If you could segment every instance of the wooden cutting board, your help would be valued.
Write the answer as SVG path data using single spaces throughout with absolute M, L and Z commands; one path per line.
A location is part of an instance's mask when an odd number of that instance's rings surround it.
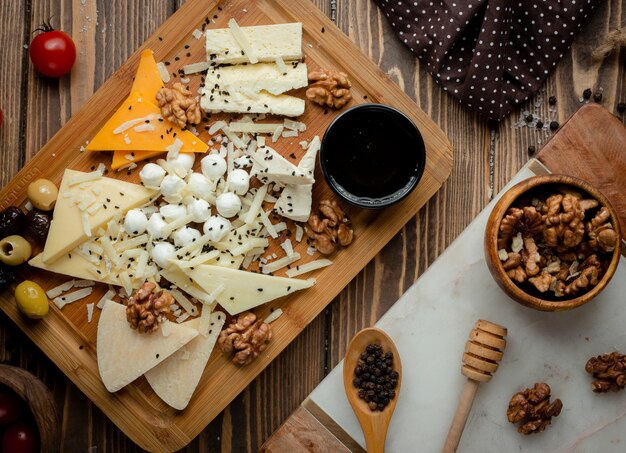
M 312 288 L 254 310 L 262 320 L 273 308 L 281 307 L 285 313 L 273 325 L 273 340 L 263 355 L 247 367 L 237 368 L 219 353 L 213 353 L 194 397 L 184 411 L 173 410 L 157 397 L 143 377 L 115 394 L 108 393 L 99 379 L 96 357 L 97 310 L 91 323 L 87 322 L 85 304 L 99 300 L 106 288 L 101 284 L 89 299 L 67 306 L 61 311 L 52 305 L 50 314 L 40 322 L 30 322 L 18 314 L 10 289 L 0 294 L 0 307 L 102 411 L 141 447 L 151 451 L 173 451 L 184 447 L 248 385 L 328 304 L 426 202 L 441 186 L 450 174 L 452 162 L 452 149 L 445 135 L 424 112 L 315 7 L 307 1 L 271 0 L 229 0 L 218 7 L 214 1 L 189 0 L 101 87 L 86 104 L 37 154 L 0 193 L 0 210 L 14 204 L 23 206 L 26 200 L 26 188 L 33 179 L 44 177 L 59 183 L 65 168 L 88 171 L 100 162 L 111 163 L 107 153 L 83 153 L 79 150 L 98 130 L 128 95 L 141 50 L 151 47 L 158 61 L 167 61 L 174 80 L 178 80 L 176 72 L 184 65 L 205 59 L 203 39 L 196 40 L 191 34 L 194 29 L 226 27 L 228 19 L 235 18 L 242 26 L 303 21 L 303 49 L 309 69 L 321 67 L 344 71 L 351 77 L 353 104 L 372 102 L 389 104 L 405 112 L 421 130 L 426 146 L 427 162 L 423 177 L 415 191 L 397 207 L 380 212 L 348 209 L 357 238 L 350 247 L 332 256 L 334 265 L 314 274 L 318 283 Z M 299 119 L 307 124 L 307 130 L 291 143 L 287 140 L 276 142 L 276 149 L 285 156 L 292 152 L 302 155 L 298 142 L 322 134 L 337 113 L 307 104 L 307 112 Z M 37 271 L 24 267 L 22 277 L 37 281 L 46 289 L 56 286 L 68 278 Z M 333 196 L 317 168 L 313 203 Z M 107 176 L 138 182 L 137 172 L 122 171 Z M 195 93 L 200 82 L 199 74 L 188 84 Z M 295 248 L 307 259 L 306 246 L 304 241 Z M 208 140 L 207 132 L 202 131 L 201 138 Z M 211 122 L 221 117 L 214 114 Z M 272 250 L 281 251 L 275 244 Z
M 540 151 L 536 157 L 546 168 L 534 161 L 529 162 L 528 168 L 535 174 L 558 173 L 576 176 L 589 182 L 600 189 L 609 199 L 618 212 L 622 228 L 626 225 L 626 129 L 621 120 L 597 104 L 587 104 L 580 108 L 561 128 Z M 310 396 L 267 441 L 262 448 L 263 452 L 302 451 L 363 452 L 362 447 L 326 412 L 320 408 Z M 324 381 L 315 391 L 329 385 L 337 383 Z M 476 451 L 481 451 L 481 445 L 475 444 Z M 410 359 L 403 357 L 403 364 Z M 418 401 L 415 410 L 420 411 Z M 517 341 L 514 337 L 510 341 Z

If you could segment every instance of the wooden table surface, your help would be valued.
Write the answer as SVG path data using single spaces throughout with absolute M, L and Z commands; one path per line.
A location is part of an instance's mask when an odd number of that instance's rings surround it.
M 492 188 L 497 192 L 527 160 L 529 145 L 539 150 L 550 135 L 516 125 L 522 111 L 526 110 L 563 123 L 581 104 L 579 100 L 584 89 L 603 90 L 602 105 L 614 113 L 618 102 L 626 101 L 625 52 L 610 55 L 603 63 L 594 63 L 589 55 L 608 31 L 626 26 L 626 12 L 620 0 L 604 0 L 538 94 L 497 125 L 459 107 L 458 103 L 438 87 L 417 60 L 397 39 L 372 0 L 313 0 L 350 38 L 425 110 L 449 137 L 455 150 L 452 174 L 444 186 L 419 213 L 269 367 L 183 451 L 190 452 L 223 451 L 256 451 L 345 354 L 345 347 L 355 332 L 374 323 L 442 252 L 489 201 Z M 183 0 L 14 0 L 0 2 L 0 41 L 4 54 L 0 82 L 0 106 L 5 116 L 0 130 L 0 185 L 4 186 L 88 98 L 159 25 L 180 6 Z M 0 311 L 0 362 L 20 366 L 40 377 L 52 390 L 62 413 L 62 452 L 128 452 L 141 451 L 96 408 Z M 77 64 L 69 77 L 49 81 L 34 72 L 26 50 L 34 29 L 51 16 L 53 25 L 71 33 L 77 45 Z M 550 112 L 547 98 L 553 94 L 558 100 L 556 112 Z

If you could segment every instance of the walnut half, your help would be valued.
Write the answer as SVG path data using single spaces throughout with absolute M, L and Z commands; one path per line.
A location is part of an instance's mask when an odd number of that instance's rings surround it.
M 172 295 L 162 290 L 154 292 L 157 285 L 152 282 L 145 282 L 140 289 L 135 292 L 126 302 L 126 315 L 131 328 L 137 330 L 141 333 L 150 333 L 155 332 L 158 328 L 163 316 L 170 312 L 169 306 L 175 301 Z
M 156 99 L 161 110 L 162 116 L 167 120 L 175 124 L 183 129 L 187 124 L 199 124 L 201 120 L 201 116 L 200 107 L 198 103 L 192 96 L 188 89 L 182 84 L 177 82 L 170 88 L 163 88 L 156 94 Z
M 309 82 L 313 82 L 306 91 L 306 95 L 308 99 L 322 106 L 327 106 L 335 109 L 339 109 L 346 105 L 351 99 L 351 94 L 350 92 L 351 84 L 346 73 L 340 72 L 336 72 L 328 70 L 311 71 L 308 76 Z
M 555 399 L 551 404 L 550 399 L 551 390 L 548 384 L 544 383 L 536 383 L 533 388 L 528 388 L 521 392 L 516 393 L 511 399 L 507 411 L 507 418 L 510 423 L 522 423 L 518 428 L 518 432 L 526 435 L 543 431 L 551 422 L 552 417 L 558 416 L 562 409 L 562 403 L 560 399 Z
M 258 320 L 255 314 L 251 312 L 243 312 L 221 332 L 218 341 L 218 346 L 223 353 L 228 354 L 233 354 L 232 362 L 237 365 L 242 366 L 246 365 L 253 361 L 267 346 L 272 337 L 272 333 L 270 325 Z
M 334 252 L 338 245 L 342 247 L 348 246 L 354 240 L 354 232 L 350 225 L 350 221 L 346 214 L 336 201 L 322 200 L 319 205 L 316 213 L 311 214 L 305 227 L 306 232 L 308 237 L 312 242 L 314 246 L 321 254 L 328 255 Z

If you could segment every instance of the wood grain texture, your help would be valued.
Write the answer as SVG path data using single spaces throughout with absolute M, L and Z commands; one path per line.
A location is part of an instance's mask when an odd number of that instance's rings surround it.
M 367 0 L 337 0 L 339 27 L 409 94 L 448 135 L 455 150 L 455 160 L 452 175 L 446 184 L 324 312 L 217 418 L 186 448 L 186 452 L 225 451 L 255 451 L 289 415 L 343 355 L 348 341 L 357 330 L 374 322 L 464 228 L 486 203 L 489 195 L 489 125 L 478 116 L 461 109 L 456 102 L 437 87 L 412 54 L 395 37 L 375 6 Z M 10 0 L 0 5 L 0 42 L 4 43 L 4 66 L 0 78 L 0 99 L 5 119 L 0 131 L 0 183 L 3 187 L 16 173 L 23 160 L 37 151 L 60 126 L 59 96 L 73 109 L 67 81 L 60 91 L 51 83 L 32 75 L 26 49 L 21 46 L 30 38 L 31 8 L 41 12 L 37 19 L 45 19 L 45 9 L 72 11 L 63 23 L 73 28 L 82 24 L 74 5 L 82 5 L 82 0 Z M 99 451 L 132 452 L 141 451 L 88 401 L 0 310 L 0 361 L 21 366 L 36 374 L 54 391 L 56 401 L 63 409 L 63 428 L 64 446 L 72 446 L 74 451 L 86 451 L 93 446 Z M 578 99 L 585 88 L 598 85 L 604 88 L 603 106 L 614 112 L 617 103 L 626 100 L 623 51 L 610 57 L 594 70 L 588 55 L 606 31 L 626 25 L 625 14 L 621 0 L 610 0 L 602 4 L 557 68 L 544 85 L 543 100 L 553 93 L 558 98 L 557 111 L 552 117 L 562 121 L 580 106 Z M 86 42 L 86 54 L 95 55 L 94 88 L 98 88 L 119 66 L 185 0 L 85 0 L 90 9 L 95 4 L 99 14 L 93 41 Z M 512 128 L 521 111 L 533 108 L 536 96 L 501 123 L 495 143 L 495 190 L 499 190 L 527 159 L 529 144 L 540 150 L 547 138 L 525 128 Z M 314 4 L 330 16 L 330 0 L 312 0 Z M 538 109 L 547 117 L 548 105 L 544 102 Z M 19 105 L 27 99 L 29 107 L 28 114 Z

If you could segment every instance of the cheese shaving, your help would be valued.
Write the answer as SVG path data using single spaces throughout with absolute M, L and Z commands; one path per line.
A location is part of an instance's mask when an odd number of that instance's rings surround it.
M 88 323 L 91 323 L 93 315 L 94 309 L 94 303 L 88 303 L 87 305 L 86 303 L 87 315 L 87 319 Z
M 133 130 L 136 132 L 151 132 L 156 130 L 156 128 L 153 124 L 144 123 L 134 127 Z
M 245 145 L 243 141 L 232 131 L 230 129 L 227 125 L 221 129 L 224 133 L 233 144 L 235 147 L 240 148 L 245 148 Z
M 234 19 L 229 19 L 228 25 L 232 34 L 234 39 L 241 48 L 247 57 L 251 64 L 256 64 L 258 61 L 258 59 L 246 37 L 237 23 Z
M 301 225 L 296 225 L 296 229 L 295 238 L 298 243 L 303 239 L 304 231 L 304 230 Z
M 298 131 L 283 131 L 282 133 L 282 137 L 284 138 L 297 137 L 298 135 Z
M 197 316 L 198 312 L 194 304 L 181 292 L 177 289 L 171 289 L 170 292 L 171 294 L 177 302 L 188 314 L 193 316 Z
M 72 177 L 68 178 L 68 186 L 72 186 L 86 182 L 97 180 L 102 177 L 103 173 L 98 170 L 92 172 L 86 173 L 82 173 Z
M 70 280 L 55 287 L 46 292 L 47 297 L 51 299 L 52 299 L 58 296 L 72 288 L 73 288 L 76 281 L 74 280 Z
M 290 239 L 287 239 L 281 243 L 281 247 L 284 249 L 287 256 L 291 256 L 294 252 L 293 246 Z
M 86 212 L 81 212 L 81 221 L 83 229 L 84 234 L 88 237 L 92 236 L 90 223 L 89 218 L 89 214 Z
M 209 63 L 205 61 L 201 62 L 200 62 L 189 64 L 184 66 L 183 69 L 184 74 L 192 74 L 205 71 L 206 70 L 210 67 Z
M 260 210 L 261 218 L 261 220 L 269 235 L 274 239 L 278 237 L 278 233 L 274 227 L 270 220 L 267 212 L 263 210 Z
M 283 132 L 284 126 L 280 125 L 282 126 L 277 127 L 274 132 L 272 136 L 272 142 L 274 142 L 275 143 L 280 137 Z
M 208 132 L 209 132 L 210 135 L 214 135 L 218 130 L 222 129 L 227 126 L 227 123 L 223 121 L 217 121 L 211 125 Z
M 281 308 L 277 308 L 268 315 L 263 322 L 267 324 L 269 324 L 273 322 L 279 318 L 283 313 L 282 309 Z
M 201 314 L 199 320 L 198 331 L 200 335 L 206 336 L 208 332 L 211 318 L 211 310 L 209 306 L 203 306 Z
M 257 191 L 254 197 L 246 215 L 244 220 L 245 224 L 249 225 L 253 223 L 257 217 L 262 206 L 263 201 L 267 192 L 267 185 L 262 185 Z
M 164 84 L 165 83 L 169 83 L 170 79 L 170 75 L 164 63 L 163 62 L 159 62 L 158 64 L 157 62 L 157 69 L 161 78 Z
M 75 302 L 84 298 L 90 295 L 93 291 L 93 287 L 86 287 L 88 288 L 83 288 L 60 297 L 53 298 L 53 302 L 60 310 L 66 305 Z
M 180 139 L 176 138 L 174 142 L 170 145 L 165 147 L 165 150 L 168 151 L 167 158 L 168 160 L 177 158 L 179 153 L 182 149 L 183 143 Z
M 183 313 L 182 315 L 176 318 L 176 322 L 180 324 L 181 323 L 188 319 L 190 316 L 190 314 L 188 313 Z
M 133 289 L 132 284 L 132 282 L 129 275 L 126 271 L 124 271 L 119 274 L 119 279 L 126 293 L 126 294 L 130 295 L 131 294 Z
M 274 272 L 293 263 L 301 258 L 300 254 L 298 252 L 294 252 L 291 256 L 287 256 L 265 265 L 261 267 L 262 273 L 265 274 L 269 274 Z
M 160 327 L 161 332 L 164 337 L 168 337 L 170 335 L 171 331 L 171 325 L 169 320 L 168 319 L 164 319 L 161 323 Z
M 277 128 L 282 127 L 282 125 L 278 123 L 268 123 L 258 124 L 247 122 L 241 121 L 237 122 L 233 121 L 228 126 L 231 132 L 245 133 L 262 134 L 260 133 L 273 134 Z
M 229 251 L 233 256 L 243 255 L 256 248 L 257 247 L 261 247 L 266 248 L 269 244 L 269 240 L 262 238 L 252 238 L 246 242 L 241 245 L 234 248 Z
M 199 40 L 203 35 L 202 31 L 196 28 L 197 29 L 194 29 L 192 33 L 191 33 L 193 37 L 197 40 Z
M 306 129 L 306 124 L 302 122 L 295 121 L 291 119 L 285 117 L 284 122 L 284 126 L 286 129 L 293 130 L 301 132 L 304 132 Z
M 293 277 L 313 271 L 321 268 L 326 267 L 332 264 L 332 261 L 325 259 L 319 259 L 314 261 L 297 266 L 295 268 L 289 269 L 286 273 L 289 278 Z
M 220 250 L 213 250 L 205 254 L 201 254 L 190 260 L 186 261 L 179 260 L 175 262 L 178 267 L 182 269 L 193 267 L 207 262 L 216 258 L 220 255 Z
M 114 128 L 113 134 L 119 134 L 136 125 L 142 123 L 156 119 L 160 116 L 152 113 L 147 116 L 126 121 L 120 125 L 115 129 Z
M 115 290 L 111 287 L 109 285 L 109 289 L 107 291 L 97 303 L 96 306 L 97 308 L 102 309 L 106 300 L 112 299 L 116 294 Z
M 275 58 L 275 62 L 280 72 L 285 76 L 288 71 L 288 69 L 282 57 L 279 56 Z

